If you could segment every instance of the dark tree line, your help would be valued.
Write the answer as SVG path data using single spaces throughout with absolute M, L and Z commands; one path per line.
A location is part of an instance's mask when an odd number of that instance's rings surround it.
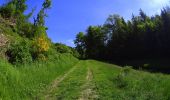
M 156 58 L 170 58 L 170 8 L 166 7 L 161 10 L 161 14 L 150 17 L 148 16 L 140 9 L 139 14 L 140 15 L 136 16 L 132 15 L 132 19 L 127 21 L 122 17 L 118 15 L 110 15 L 102 26 L 89 26 L 86 33 L 79 32 L 81 33 L 77 34 L 75 42 L 76 48 L 81 55 L 82 58 L 98 59 L 105 60 L 118 60 L 135 59 Z

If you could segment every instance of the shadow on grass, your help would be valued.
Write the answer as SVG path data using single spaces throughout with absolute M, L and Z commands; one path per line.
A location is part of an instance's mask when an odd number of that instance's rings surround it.
M 135 69 L 143 70 L 155 73 L 159 73 L 170 74 L 170 59 L 140 59 L 138 60 L 128 60 L 121 62 L 117 63 L 118 65 L 125 66 L 131 66 Z
M 98 58 L 98 62 L 99 61 L 112 64 L 116 64 L 116 65 L 124 67 L 125 66 L 132 66 L 132 68 L 138 70 L 142 70 L 154 73 L 159 73 L 170 74 L 170 59 L 145 59 L 129 60 L 112 60 L 114 61 L 107 60 L 109 61 L 103 60 L 99 60 Z

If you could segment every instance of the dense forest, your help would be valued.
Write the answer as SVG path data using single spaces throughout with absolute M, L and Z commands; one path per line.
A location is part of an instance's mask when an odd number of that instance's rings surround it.
M 113 60 L 141 59 L 152 58 L 169 58 L 170 56 L 170 24 L 170 8 L 166 7 L 161 10 L 161 14 L 159 15 L 151 16 L 151 17 L 146 15 L 145 12 L 140 9 L 139 12 L 139 16 L 134 16 L 132 13 L 132 19 L 127 21 L 122 17 L 118 15 L 114 14 L 109 16 L 104 24 L 105 25 L 95 26 L 89 26 L 86 33 L 81 32 L 77 34 L 75 42 L 76 48 L 81 55 L 82 58 L 101 59 L 114 61 Z

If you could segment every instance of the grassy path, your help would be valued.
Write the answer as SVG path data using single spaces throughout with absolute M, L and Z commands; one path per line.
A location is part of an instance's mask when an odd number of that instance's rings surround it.
M 81 95 L 79 99 L 80 100 L 91 100 L 99 98 L 98 97 L 98 95 L 96 95 L 96 91 L 94 90 L 95 86 L 96 85 L 92 82 L 93 78 L 93 73 L 90 67 L 91 66 L 87 66 L 88 69 L 86 77 L 86 82 L 83 86 L 82 88 L 83 92 L 82 90 Z
M 57 91 L 53 91 L 55 92 L 53 93 L 55 97 L 54 100 L 74 100 L 78 99 L 79 95 L 80 95 L 81 87 L 85 82 L 86 80 L 86 75 L 87 71 L 86 62 L 84 61 L 80 61 L 76 66 L 76 68 L 69 76 L 64 79 L 56 90 Z
M 62 76 L 58 77 L 55 81 L 54 79 L 54 83 L 53 81 L 46 91 L 45 95 L 44 96 L 45 100 L 49 100 L 50 98 L 51 93 L 55 90 L 58 86 L 70 73 L 74 71 L 76 66 L 75 66 L 66 73 Z
M 55 78 L 57 79 L 53 81 L 43 93 L 38 96 L 40 98 L 43 100 L 63 100 L 64 99 L 68 100 L 72 99 L 74 100 L 78 98 L 80 94 L 79 95 L 79 91 L 81 91 L 81 88 L 80 88 L 86 80 L 85 79 L 87 70 L 86 63 L 85 61 L 81 61 L 78 63 L 71 69 L 62 76 Z
M 169 93 L 170 85 L 168 85 L 170 78 L 168 74 L 168 76 L 160 74 L 153 74 L 141 71 L 136 71 L 130 68 L 122 68 L 115 65 L 101 62 L 92 60 L 87 60 L 85 61 L 81 61 L 78 63 L 71 69 L 62 76 L 53 81 L 53 82 L 49 87 L 41 96 L 43 100 L 149 100 L 169 100 L 170 97 L 168 93 Z

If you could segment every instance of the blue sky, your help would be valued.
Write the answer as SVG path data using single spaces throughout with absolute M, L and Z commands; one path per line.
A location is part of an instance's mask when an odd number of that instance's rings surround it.
M 140 8 L 144 10 L 147 14 L 151 16 L 157 14 L 159 14 L 161 9 L 162 8 L 168 5 L 170 0 L 52 0 L 52 7 L 48 12 L 48 18 L 46 18 L 46 26 L 48 26 L 49 30 L 47 31 L 48 35 L 52 40 L 54 42 L 61 42 L 66 44 L 70 46 L 74 46 L 73 41 L 74 40 L 77 33 L 81 31 L 85 32 L 88 26 L 91 25 L 102 25 L 105 21 L 109 14 L 118 14 L 122 16 L 126 19 L 127 19 L 131 18 L 132 14 L 138 15 L 139 11 Z M 36 14 L 41 7 L 43 0 L 27 0 L 28 8 L 30 10 L 26 11 L 29 12 L 32 8 L 36 7 Z M 0 4 L 2 4 L 2 3 L 7 0 L 0 0 Z

